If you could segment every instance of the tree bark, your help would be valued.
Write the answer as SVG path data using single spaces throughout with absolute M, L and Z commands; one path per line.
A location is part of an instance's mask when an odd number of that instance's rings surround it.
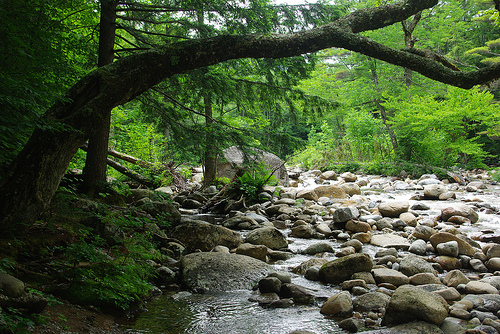
M 102 112 L 100 121 L 89 135 L 89 141 L 88 148 L 84 170 L 84 178 L 86 193 L 91 197 L 97 192 L 99 187 L 103 185 L 106 181 L 107 163 L 106 163 L 108 151 L 109 135 L 111 120 L 111 109 Z M 114 52 L 116 21 L 116 12 L 117 2 L 113 0 L 101 0 L 100 26 L 98 60 L 98 68 L 112 63 L 114 59 Z
M 414 70 L 432 79 L 464 88 L 485 83 L 500 76 L 500 63 L 472 72 L 454 71 L 432 60 L 404 50 L 393 49 L 356 34 L 363 31 L 377 29 L 404 20 L 422 10 L 436 5 L 438 0 L 408 0 L 389 5 L 357 11 L 331 23 L 311 30 L 290 34 L 220 36 L 204 39 L 183 41 L 126 57 L 91 72 L 70 88 L 66 95 L 47 111 L 43 119 L 64 129 L 59 131 L 38 129 L 33 134 L 26 145 L 10 166 L 6 175 L 0 182 L 0 235 L 4 236 L 8 233 L 23 233 L 22 226 L 27 227 L 34 223 L 41 211 L 47 208 L 72 157 L 78 148 L 88 139 L 95 128 L 112 108 L 129 101 L 153 86 L 173 75 L 232 59 L 249 58 L 279 58 L 295 56 L 332 47 L 344 48 Z
M 407 22 L 407 20 L 402 21 L 402 25 L 404 34 L 405 48 L 413 48 L 417 39 L 412 35 L 415 29 L 422 16 L 422 12 L 418 12 L 420 13 L 415 14 L 411 22 Z M 405 83 L 408 88 L 412 83 L 413 76 L 411 70 L 405 67 L 404 71 Z

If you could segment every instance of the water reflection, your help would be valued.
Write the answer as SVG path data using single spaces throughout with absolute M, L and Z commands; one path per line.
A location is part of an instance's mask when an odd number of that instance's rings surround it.
M 128 333 L 184 333 L 201 334 L 230 333 L 239 334 L 262 333 L 287 334 L 296 330 L 307 330 L 317 333 L 344 333 L 338 326 L 334 320 L 328 319 L 321 315 L 317 306 L 297 306 L 281 309 L 268 309 L 260 307 L 257 303 L 248 301 L 252 293 L 251 291 L 242 290 L 215 294 L 193 295 L 175 299 L 168 295 L 163 296 L 149 305 L 149 311 L 141 315 L 130 329 Z

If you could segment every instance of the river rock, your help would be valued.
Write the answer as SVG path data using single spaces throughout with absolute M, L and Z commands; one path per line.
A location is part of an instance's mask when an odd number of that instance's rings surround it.
M 430 208 L 427 204 L 419 202 L 415 202 L 411 207 L 411 210 L 430 210 Z
M 408 226 L 416 227 L 417 225 L 417 218 L 410 212 L 404 212 L 400 214 L 399 219 L 403 220 Z
M 318 253 L 322 253 L 327 252 L 334 253 L 334 250 L 331 244 L 326 242 L 321 242 L 309 246 L 303 252 L 304 254 L 313 255 Z
M 435 274 L 431 273 L 419 273 L 409 277 L 410 283 L 411 284 L 416 285 L 437 284 L 441 284 L 440 280 Z
M 290 235 L 291 237 L 304 238 L 308 239 L 309 238 L 314 238 L 318 236 L 318 233 L 312 225 L 306 223 L 305 225 L 301 225 L 293 227 L 291 230 Z
M 193 251 L 197 249 L 204 251 L 209 251 L 218 245 L 222 245 L 231 249 L 239 246 L 244 241 L 240 234 L 227 228 L 196 220 L 189 220 L 177 226 L 171 231 L 170 236 L 182 242 L 188 251 Z
M 397 324 L 420 320 L 435 324 L 439 326 L 448 315 L 448 304 L 441 296 L 425 290 L 421 288 L 408 285 L 403 285 L 395 290 L 388 305 L 383 321 L 385 325 Z
M 371 227 L 369 223 L 351 220 L 347 222 L 345 228 L 346 230 L 355 233 L 362 232 L 366 233 L 371 231 Z
M 282 282 L 276 277 L 266 277 L 262 279 L 261 279 L 258 284 L 259 291 L 262 293 L 274 293 L 279 294 L 281 289 Z
M 441 255 L 441 256 L 434 257 L 432 260 L 434 263 L 438 263 L 441 267 L 444 270 L 448 271 L 462 268 L 462 264 L 459 258 L 453 257 Z
M 495 258 L 493 257 L 500 258 L 500 244 L 496 244 L 490 243 L 483 247 L 483 251 L 486 255 L 488 259 Z
M 262 245 L 256 245 L 248 243 L 244 243 L 240 245 L 239 245 L 236 250 L 236 254 L 239 254 L 249 256 L 262 261 L 266 262 L 268 249 L 266 246 Z
M 439 295 L 445 299 L 448 302 L 456 301 L 461 299 L 461 295 L 456 289 L 452 287 L 447 287 L 449 288 L 445 288 L 438 290 L 432 291 L 435 293 Z
M 12 298 L 16 298 L 21 296 L 25 293 L 24 289 L 25 287 L 23 282 L 15 277 L 5 273 L 0 273 L 0 293 L 8 297 Z
M 432 273 L 436 272 L 430 263 L 423 258 L 416 255 L 410 254 L 402 259 L 400 263 L 399 270 L 407 276 L 412 276 L 416 274 L 425 272 Z
M 469 262 L 470 267 L 475 271 L 480 273 L 484 273 L 488 272 L 488 269 L 480 259 L 471 259 Z
M 369 232 L 359 232 L 352 235 L 352 237 L 353 239 L 358 240 L 363 243 L 369 243 L 371 239 L 371 233 Z
M 408 211 L 409 207 L 409 203 L 404 201 L 389 201 L 391 202 L 387 202 L 379 204 L 378 209 L 382 216 L 387 217 L 399 217 L 401 213 L 406 212 Z
M 452 241 L 456 241 L 458 245 L 459 254 L 468 256 L 473 257 L 476 250 L 468 243 L 464 240 L 450 233 L 446 232 L 439 232 L 432 235 L 429 239 L 434 249 L 437 249 L 437 245 L 446 242 Z
M 442 184 L 432 184 L 424 186 L 424 197 L 428 199 L 439 199 L 440 195 L 447 192 L 448 190 L 446 186 Z
M 491 285 L 487 283 L 476 281 L 469 281 L 465 286 L 465 292 L 469 294 L 499 294 L 499 292 L 496 288 Z
M 311 304 L 315 303 L 316 299 L 312 291 L 302 286 L 297 285 L 292 283 L 284 283 L 281 287 L 280 296 L 283 298 L 292 298 L 295 304 Z
M 500 257 L 493 257 L 495 258 L 490 258 L 485 264 L 487 268 L 491 271 L 499 271 L 500 269 Z
M 358 296 L 354 299 L 353 304 L 354 310 L 361 312 L 368 312 L 372 311 L 377 312 L 384 312 L 386 308 L 390 301 L 390 296 L 384 293 L 378 292 L 370 292 L 365 294 Z
M 325 302 L 321 308 L 321 313 L 326 315 L 340 317 L 346 317 L 351 315 L 353 311 L 353 304 L 351 298 L 350 293 L 346 291 L 343 291 L 331 297 Z
M 223 226 L 230 229 L 248 229 L 255 228 L 259 227 L 259 225 L 255 220 L 250 217 L 246 216 L 234 216 L 222 222 L 222 226 Z
M 264 245 L 270 248 L 275 250 L 289 247 L 285 236 L 277 229 L 273 227 L 261 227 L 263 228 L 258 228 L 250 232 L 246 237 L 246 242 L 253 244 L 260 245 Z
M 328 180 L 337 180 L 337 175 L 335 171 L 324 171 L 320 176 L 321 179 Z
M 327 263 L 322 266 L 319 273 L 320 275 L 320 280 L 324 282 L 337 284 L 342 282 L 350 278 L 355 272 L 371 271 L 373 264 L 371 259 L 368 254 L 356 253 L 357 254 L 348 255 L 343 257 Z
M 321 185 L 317 187 L 314 190 L 318 197 L 326 197 L 336 199 L 343 199 L 347 198 L 346 192 L 341 187 L 333 185 Z
M 304 189 L 297 192 L 296 197 L 298 199 L 302 199 L 309 200 L 317 202 L 319 197 L 315 191 L 316 190 L 310 189 Z
M 183 256 L 180 261 L 182 283 L 190 290 L 199 291 L 228 291 L 240 289 L 249 289 L 258 281 L 274 270 L 273 267 L 264 262 L 247 256 L 236 254 L 229 254 L 218 252 L 198 252 Z
M 356 252 L 361 252 L 363 246 L 362 242 L 356 239 L 352 239 L 350 240 L 345 242 L 340 245 L 341 248 L 349 247 L 353 247 L 354 248 Z
M 357 219 L 359 216 L 359 212 L 357 208 L 353 206 L 348 206 L 350 207 L 342 207 L 335 210 L 332 215 L 333 221 L 337 223 L 344 223 L 350 220 Z
M 377 284 L 386 283 L 391 284 L 395 286 L 399 286 L 409 284 L 409 277 L 396 270 L 384 268 L 376 268 L 371 270 Z
M 464 217 L 468 219 L 473 223 L 477 222 L 479 218 L 478 214 L 470 207 L 466 205 L 461 203 L 457 203 L 452 206 L 453 207 L 448 207 L 442 210 L 441 213 L 441 219 L 444 221 L 448 221 L 449 218 L 453 216 L 460 216 Z
M 345 193 L 350 196 L 358 195 L 362 194 L 361 193 L 360 187 L 355 183 L 344 183 L 339 186 L 345 191 Z
M 434 235 L 435 231 L 432 227 L 424 225 L 417 225 L 414 230 L 413 229 L 412 235 L 414 238 L 421 239 L 427 241 L 429 240 L 433 233 Z
M 330 261 L 326 260 L 328 259 L 320 258 L 312 258 L 302 263 L 298 266 L 293 269 L 292 270 L 293 273 L 301 275 L 304 275 L 309 268 L 313 266 L 322 266 Z
M 393 248 L 407 250 L 410 246 L 409 241 L 405 238 L 401 236 L 394 234 L 374 234 L 371 238 L 370 243 L 376 246 L 388 248 Z
M 441 255 L 455 257 L 457 257 L 459 253 L 458 242 L 456 241 L 448 241 L 450 242 L 445 242 L 437 244 L 436 248 L 437 252 Z
M 345 172 L 340 175 L 345 182 L 355 182 L 357 180 L 357 176 L 354 173 L 350 172 Z
M 318 233 L 322 234 L 326 236 L 330 236 L 332 233 L 332 231 L 330 227 L 325 223 L 318 223 L 318 224 L 314 226 L 314 227 Z
M 425 255 L 427 250 L 427 244 L 424 240 L 420 239 L 413 241 L 409 248 L 409 252 L 410 252 L 417 255 Z

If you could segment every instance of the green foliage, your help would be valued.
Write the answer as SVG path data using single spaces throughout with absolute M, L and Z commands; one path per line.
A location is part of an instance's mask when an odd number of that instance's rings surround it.
M 138 303 L 149 293 L 151 286 L 148 282 L 153 270 L 150 266 L 133 263 L 116 265 L 109 263 L 100 263 L 99 265 L 75 269 L 73 272 L 73 283 L 67 294 L 69 298 L 84 304 L 92 304 L 102 306 L 119 308 L 125 310 L 131 307 L 134 303 Z
M 25 315 L 19 310 L 12 308 L 7 308 L 6 310 L 2 310 L 0 313 L 0 330 L 5 333 L 28 334 L 30 333 L 29 329 L 36 324 L 33 317 L 29 317 Z
M 8 258 L 1 258 L 0 261 L 0 272 L 6 273 L 13 269 L 15 265 L 15 262 Z
M 0 166 L 6 166 L 20 150 L 33 130 L 37 128 L 56 128 L 56 124 L 40 124 L 39 117 L 46 108 L 59 99 L 60 95 L 92 66 L 91 56 L 95 51 L 95 44 L 90 43 L 93 25 L 97 23 L 97 14 L 94 3 L 83 0 L 68 1 L 64 0 L 32 0 L 28 7 L 24 1 L 14 0 L 0 2 L 0 35 L 2 36 L 0 66 L 0 106 L 2 110 L 0 114 Z
M 263 192 L 263 187 L 267 184 L 277 184 L 277 181 L 271 170 L 266 169 L 264 163 L 255 166 L 249 171 L 245 171 L 243 175 L 237 178 L 229 190 L 237 194 L 237 196 L 244 195 L 247 200 L 247 202 L 254 203 L 260 202 L 259 193 Z
M 493 170 L 495 171 L 491 172 L 491 176 L 492 180 L 497 181 L 495 182 L 500 182 L 500 170 Z
M 483 166 L 482 160 L 489 155 L 478 142 L 479 137 L 477 129 L 482 124 L 492 129 L 500 120 L 499 105 L 491 103 L 493 98 L 490 93 L 474 89 L 467 91 L 458 88 L 450 87 L 447 93 L 443 99 L 437 99 L 430 96 L 415 97 L 405 100 L 394 98 L 388 98 L 387 107 L 396 110 L 391 122 L 394 126 L 398 140 L 401 158 L 407 161 L 437 166 L 450 166 L 454 164 L 459 164 L 474 168 Z

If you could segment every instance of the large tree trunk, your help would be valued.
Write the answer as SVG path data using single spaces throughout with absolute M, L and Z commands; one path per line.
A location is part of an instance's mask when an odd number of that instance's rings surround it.
M 500 77 L 500 63 L 472 72 L 465 73 L 454 71 L 434 61 L 405 50 L 392 49 L 356 34 L 363 31 L 377 29 L 403 20 L 426 8 L 436 5 L 438 0 L 408 0 L 389 5 L 357 11 L 330 24 L 306 31 L 287 35 L 255 35 L 225 36 L 174 43 L 158 49 L 132 55 L 95 70 L 76 83 L 43 117 L 45 122 L 51 122 L 64 130 L 36 130 L 26 145 L 16 158 L 5 176 L 0 182 L 0 235 L 5 237 L 9 233 L 22 233 L 22 226 L 28 227 L 34 223 L 41 211 L 47 208 L 74 153 L 89 137 L 95 127 L 112 108 L 128 101 L 172 75 L 234 59 L 245 58 L 278 58 L 289 57 L 332 47 L 341 47 L 414 70 L 433 79 L 467 89 Z
M 107 162 L 109 135 L 111 120 L 111 109 L 102 113 L 100 121 L 89 135 L 89 141 L 88 148 L 84 170 L 84 179 L 86 191 L 89 196 L 93 197 L 97 190 L 101 186 L 106 182 Z M 116 23 L 116 12 L 117 2 L 113 0 L 101 0 L 100 27 L 98 62 L 98 68 L 112 63 L 114 59 L 114 50 Z

